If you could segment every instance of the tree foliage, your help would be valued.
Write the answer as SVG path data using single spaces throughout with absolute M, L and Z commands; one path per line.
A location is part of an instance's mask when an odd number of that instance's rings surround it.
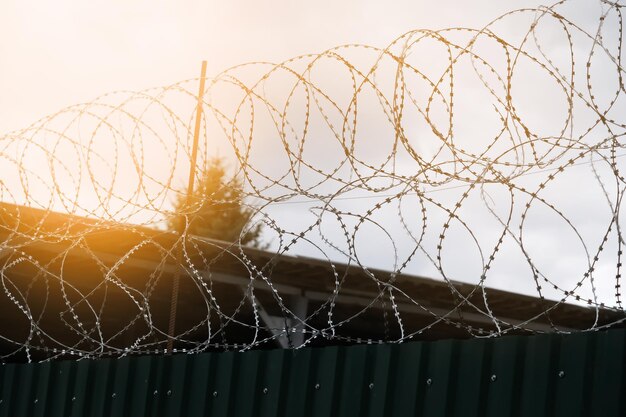
M 192 195 L 188 197 L 183 193 L 178 198 L 175 203 L 175 215 L 168 219 L 169 228 L 176 231 L 181 231 L 186 229 L 187 233 L 228 242 L 240 242 L 245 245 L 261 248 L 260 235 L 263 224 L 259 223 L 250 227 L 250 222 L 255 210 L 244 204 L 244 194 L 242 181 L 237 177 L 227 178 L 227 173 L 221 159 L 213 159 L 207 169 L 194 188 Z

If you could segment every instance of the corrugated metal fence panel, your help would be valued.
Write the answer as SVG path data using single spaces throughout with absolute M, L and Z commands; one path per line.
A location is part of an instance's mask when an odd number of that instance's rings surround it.
M 43 416 L 231 416 L 239 417 L 264 416 L 310 417 L 319 416 L 498 416 L 626 416 L 626 330 L 566 335 L 513 336 L 496 339 L 453 340 L 409 343 L 398 345 L 368 345 L 309 349 L 218 353 L 57 362 L 24 365 L 8 364 L 0 367 L 0 417 Z

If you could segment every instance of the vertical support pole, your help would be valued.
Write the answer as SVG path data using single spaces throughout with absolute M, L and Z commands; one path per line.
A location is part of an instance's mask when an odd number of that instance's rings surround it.
M 194 132 L 192 150 L 190 160 L 190 166 L 187 191 L 184 207 L 188 207 L 193 193 L 197 160 L 198 145 L 202 118 L 203 106 L 203 98 L 205 87 L 207 62 L 202 60 L 201 72 L 196 112 Z M 183 222 L 180 222 L 180 230 L 178 230 L 180 237 L 177 252 L 177 267 L 173 278 L 171 300 L 168 333 L 167 349 L 170 354 L 173 352 L 173 345 L 174 341 L 180 278 L 182 266 L 182 249 L 183 241 L 182 236 L 185 230 Z
M 200 130 L 201 126 L 203 107 L 203 98 L 205 87 L 206 73 L 207 61 L 202 61 L 200 82 L 199 85 L 198 99 L 197 103 L 195 124 L 194 133 L 194 137 L 192 149 L 191 160 L 188 183 L 187 196 L 187 202 L 189 202 L 190 197 L 193 192 L 197 159 L 197 154 Z
M 306 340 L 304 331 L 305 329 L 304 323 L 307 317 L 308 305 L 308 299 L 302 295 L 291 295 L 289 299 L 290 303 L 289 307 L 294 315 L 295 317 L 292 321 L 292 328 L 296 331 L 291 336 L 290 342 L 295 349 L 302 346 Z

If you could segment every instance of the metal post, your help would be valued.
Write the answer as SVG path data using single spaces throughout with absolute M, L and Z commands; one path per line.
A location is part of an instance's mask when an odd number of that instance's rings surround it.
M 203 98 L 205 86 L 207 61 L 202 61 L 201 72 L 196 112 L 195 124 L 188 183 L 186 198 L 184 208 L 189 206 L 194 187 L 197 155 L 203 108 Z M 169 321 L 167 349 L 172 354 L 175 331 L 176 318 L 178 298 L 179 291 L 180 275 L 182 267 L 182 245 L 183 243 L 182 236 L 184 232 L 184 226 L 181 221 L 179 233 L 181 237 L 177 250 L 177 267 L 173 279 L 171 301 Z

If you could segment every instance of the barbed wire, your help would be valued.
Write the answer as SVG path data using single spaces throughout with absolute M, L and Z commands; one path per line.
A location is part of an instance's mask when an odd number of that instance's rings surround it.
M 240 236 L 262 223 L 265 250 L 195 236 L 188 228 L 203 208 L 200 202 L 174 211 L 191 161 L 197 78 L 143 91 L 116 92 L 56 112 L 24 129 L 0 136 L 0 254 L 3 314 L 14 323 L 0 328 L 2 359 L 46 360 L 66 356 L 81 358 L 218 349 L 244 350 L 275 344 L 295 348 L 327 343 L 393 343 L 440 335 L 492 337 L 515 332 L 598 330 L 623 323 L 621 204 L 625 185 L 621 158 L 626 125 L 622 53 L 622 3 L 598 2 L 598 20 L 590 26 L 567 17 L 568 0 L 548 7 L 520 9 L 502 15 L 481 29 L 412 30 L 382 48 L 352 43 L 278 63 L 256 62 L 235 66 L 207 80 L 202 103 L 201 137 L 196 178 L 200 181 L 216 154 L 229 162 L 233 177 L 243 180 L 243 204 L 255 213 Z M 167 327 L 172 276 L 181 274 L 181 295 L 175 335 Z M 514 297 L 488 288 L 512 285 L 535 297 Z M 167 219 L 183 215 L 187 227 L 183 232 L 167 230 Z M 233 204 L 207 195 L 198 201 Z

